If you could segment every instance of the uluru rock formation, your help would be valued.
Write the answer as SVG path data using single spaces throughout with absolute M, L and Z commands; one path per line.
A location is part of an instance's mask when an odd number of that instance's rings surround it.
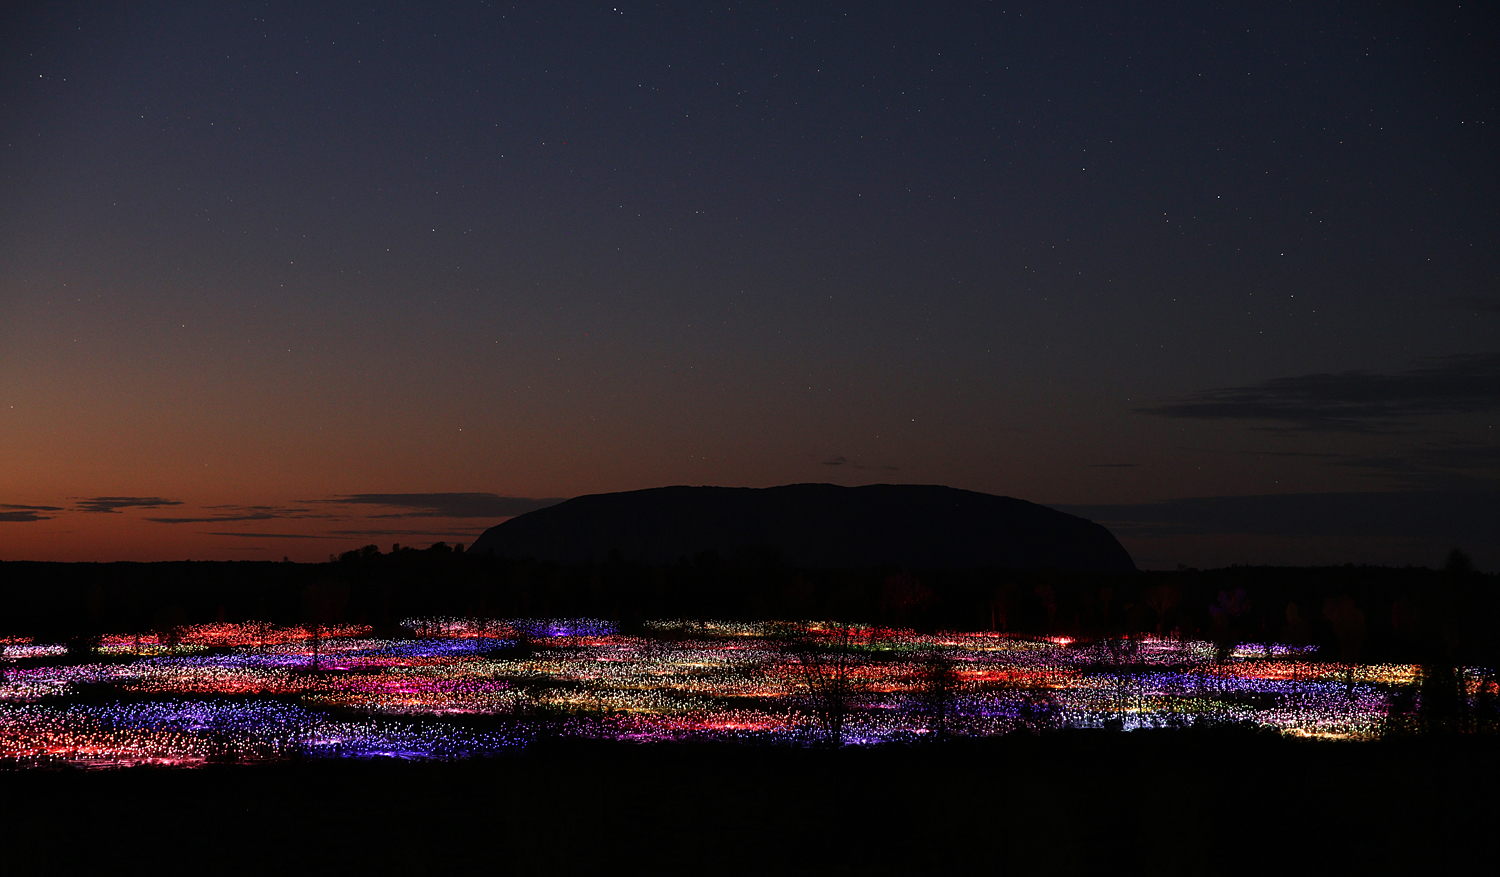
M 920 569 L 1000 568 L 1081 571 L 1135 571 L 1134 561 L 1108 530 L 1091 521 L 1018 499 L 940 486 L 887 484 L 852 487 L 824 484 L 798 484 L 763 489 L 679 486 L 583 496 L 512 518 L 482 533 L 470 551 L 564 563 L 603 562 L 616 550 L 622 559 L 659 564 L 711 550 L 730 556 L 744 549 L 770 549 L 791 565 L 817 568 L 897 565 Z

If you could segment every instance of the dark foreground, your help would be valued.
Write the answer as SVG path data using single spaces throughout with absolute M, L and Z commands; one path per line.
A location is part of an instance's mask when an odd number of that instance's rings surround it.
M 455 763 L 319 762 L 194 770 L 0 771 L 0 841 L 9 873 L 79 873 L 84 868 L 198 872 L 460 874 L 465 873 L 938 873 L 949 870 L 1058 874 L 1149 870 L 1161 874 L 1430 872 L 1443 867 L 1493 868 L 1500 747 L 1493 738 L 1427 738 L 1367 743 L 1312 742 L 1235 729 L 1210 731 L 1070 732 L 938 745 L 817 751 L 776 747 L 556 743 L 509 758 Z

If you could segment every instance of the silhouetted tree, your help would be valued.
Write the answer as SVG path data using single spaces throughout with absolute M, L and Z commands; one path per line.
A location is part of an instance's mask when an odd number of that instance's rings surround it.
M 1047 633 L 1050 637 L 1053 633 L 1058 607 L 1056 592 L 1050 583 L 1037 586 L 1034 590 L 1040 601 L 1047 615 Z
M 263 654 L 265 650 L 266 642 L 271 630 L 271 623 L 264 621 L 258 621 L 251 624 L 252 631 L 256 639 L 257 647 L 258 651 Z
M 947 738 L 949 717 L 960 686 L 960 680 L 954 660 L 944 653 L 935 653 L 926 658 L 919 668 L 918 674 L 920 702 L 928 720 L 928 729 L 934 739 L 940 741 Z
M 1352 698 L 1354 666 L 1358 661 L 1366 636 L 1365 618 L 1351 597 L 1346 595 L 1325 600 L 1323 614 L 1332 624 L 1340 649 L 1340 662 L 1345 665 L 1345 679 L 1346 691 Z
M 1249 609 L 1249 601 L 1244 589 L 1238 588 L 1231 592 L 1219 591 L 1217 602 L 1209 607 L 1214 642 L 1216 647 L 1216 661 L 1226 661 L 1240 641 L 1240 616 Z
M 348 586 L 341 580 L 324 577 L 316 580 L 305 589 L 303 597 L 303 613 L 312 653 L 312 670 L 318 671 L 321 643 L 325 627 L 339 621 L 349 596 Z
M 1098 629 L 1099 634 L 1108 637 L 1111 631 L 1109 606 L 1113 596 L 1113 589 L 1109 587 L 1101 587 L 1098 592 L 1099 601 L 1101 609 L 1100 614 L 1100 621 Z
M 1474 571 L 1472 560 L 1468 555 L 1459 548 L 1455 547 L 1447 557 L 1443 568 L 1446 573 L 1466 574 Z
M 186 623 L 186 614 L 182 606 L 175 604 L 171 604 L 162 608 L 155 614 L 152 627 L 159 644 L 169 651 L 174 651 L 180 642 L 183 629 Z
M 1157 615 L 1157 636 L 1162 638 L 1167 613 L 1176 606 L 1181 597 L 1180 590 L 1174 585 L 1162 583 L 1153 586 L 1147 590 L 1144 596 L 1145 602 Z
M 909 625 L 912 619 L 926 609 L 933 599 L 932 591 L 908 571 L 903 570 L 886 578 L 881 592 L 880 609 L 882 617 L 897 625 Z
M 1010 613 L 1015 601 L 1015 586 L 1010 584 L 1006 584 L 995 587 L 989 603 L 990 612 L 991 630 L 998 630 L 1004 632 L 1008 632 Z
M 1337 598 L 1327 598 L 1323 608 L 1323 615 L 1332 623 L 1335 635 L 1340 647 L 1340 662 L 1347 664 L 1358 663 L 1367 634 L 1365 616 L 1350 596 L 1343 595 Z
M 346 563 L 358 561 L 380 556 L 381 553 L 377 545 L 369 544 L 357 549 L 345 552 L 339 556 L 339 560 Z
M 792 671 L 794 684 L 815 721 L 825 745 L 838 746 L 842 744 L 844 727 L 855 700 L 858 686 L 854 670 L 857 660 L 856 647 L 858 639 L 855 627 L 847 624 L 829 624 L 826 636 L 813 635 L 805 626 L 783 642 L 783 650 Z
M 1302 617 L 1298 604 L 1294 602 L 1288 602 L 1285 612 L 1286 623 L 1282 630 L 1282 640 L 1288 644 L 1295 646 L 1306 646 L 1311 640 L 1311 628 L 1307 621 Z

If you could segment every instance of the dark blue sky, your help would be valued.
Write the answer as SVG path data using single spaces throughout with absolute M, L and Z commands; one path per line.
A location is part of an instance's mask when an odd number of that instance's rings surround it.
M 677 483 L 762 486 L 799 481 L 942 483 L 1078 508 L 1112 524 L 1141 564 L 1364 561 L 1435 564 L 1453 542 L 1493 569 L 1500 502 L 1500 240 L 1496 12 L 1474 4 L 1014 4 L 785 6 L 412 4 L 329 7 L 227 3 L 13 7 L 0 34 L 0 442 L 0 558 L 321 556 L 360 541 L 464 539 L 512 509 L 504 497 L 555 497 Z M 1372 502 L 1427 509 L 1438 496 L 1450 512 L 1422 517 L 1403 538 L 1365 536 L 1356 522 Z M 1307 508 L 1345 522 L 1343 536 L 1306 524 Z

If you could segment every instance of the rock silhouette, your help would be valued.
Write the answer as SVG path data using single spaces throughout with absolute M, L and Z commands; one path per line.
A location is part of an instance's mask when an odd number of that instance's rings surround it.
M 818 568 L 894 565 L 922 569 L 1004 568 L 1079 571 L 1135 571 L 1134 561 L 1108 530 L 1090 521 L 1022 500 L 941 486 L 887 484 L 852 487 L 824 484 L 798 484 L 763 489 L 677 486 L 578 497 L 550 507 L 523 514 L 487 530 L 474 543 L 470 551 L 564 563 L 605 562 L 616 550 L 623 560 L 662 564 L 710 550 L 729 556 L 744 550 L 770 550 L 791 565 Z

